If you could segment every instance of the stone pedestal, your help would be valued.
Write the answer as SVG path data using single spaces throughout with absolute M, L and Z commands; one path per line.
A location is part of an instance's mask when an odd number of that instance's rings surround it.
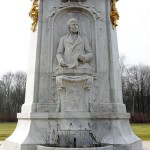
M 58 147 L 74 147 L 74 139 L 76 139 L 76 148 L 83 147 L 91 147 L 99 143 L 105 143 L 113 145 L 114 150 L 135 150 L 141 148 L 141 140 L 135 136 L 133 132 L 131 131 L 129 121 L 128 123 L 129 114 L 108 113 L 102 112 L 104 113 L 88 112 L 89 113 L 83 112 L 66 112 L 62 113 L 56 112 L 58 113 L 32 113 L 28 114 L 24 113 L 18 114 L 18 118 L 19 120 L 15 132 L 5 141 L 4 145 L 4 149 L 15 150 L 25 149 L 37 150 L 37 145 L 42 144 L 47 144 L 58 145 Z
M 116 31 L 113 27 L 111 22 L 110 15 L 111 0 L 40 0 L 39 5 L 38 26 L 36 31 L 31 36 L 31 52 L 29 60 L 29 67 L 27 75 L 26 97 L 21 112 L 17 115 L 18 119 L 18 123 L 16 129 L 12 135 L 6 139 L 0 150 L 37 150 L 37 146 L 41 144 L 49 144 L 61 147 L 68 147 L 76 149 L 91 149 L 89 147 L 93 147 L 98 144 L 108 144 L 114 150 L 142 150 L 142 144 L 140 139 L 131 131 L 129 121 L 129 114 L 126 113 L 126 109 L 122 99 L 121 81 L 120 74 Z M 73 18 L 79 22 L 74 24 L 75 28 L 66 22 Z M 68 29 L 76 33 L 74 34 L 68 33 Z M 106 147 L 102 150 L 108 150 Z
M 43 146 L 39 146 L 38 145 L 37 150 L 113 150 L 113 146 L 97 147 L 89 148 L 67 148 L 53 147 L 47 147 Z
M 58 100 L 57 107 L 56 111 L 59 112 L 68 112 L 66 111 L 73 112 L 87 112 L 91 111 L 91 102 L 92 104 L 91 97 L 91 90 L 93 82 L 93 70 L 83 69 L 64 69 L 56 72 L 56 81 L 58 92 Z

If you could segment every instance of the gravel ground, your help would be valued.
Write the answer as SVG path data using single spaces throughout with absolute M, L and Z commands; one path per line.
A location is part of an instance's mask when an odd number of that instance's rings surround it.
M 150 150 L 150 141 L 143 141 L 143 150 Z

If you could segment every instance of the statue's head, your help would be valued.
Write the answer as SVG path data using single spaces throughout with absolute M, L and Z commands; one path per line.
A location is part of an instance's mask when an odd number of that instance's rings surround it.
M 74 18 L 70 18 L 72 19 L 69 19 L 67 24 L 69 29 L 69 32 L 76 33 L 79 31 L 79 24 L 77 19 Z

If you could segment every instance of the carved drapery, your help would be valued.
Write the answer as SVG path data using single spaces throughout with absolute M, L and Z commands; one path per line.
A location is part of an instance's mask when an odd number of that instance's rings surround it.
M 111 5 L 110 16 L 113 28 L 113 29 L 117 28 L 115 27 L 118 26 L 117 22 L 119 19 L 119 14 L 116 7 L 116 1 L 118 0 L 111 0 Z
M 32 21 L 31 30 L 34 32 L 36 28 L 38 19 L 38 0 L 33 0 L 33 4 L 31 10 L 30 9 L 29 16 L 31 17 Z
M 59 112 L 59 111 L 63 112 L 68 111 L 91 111 L 90 108 L 91 96 L 90 91 L 92 87 L 93 83 L 93 78 L 94 77 L 85 75 L 81 76 L 69 76 L 63 75 L 61 76 L 57 76 L 56 78 L 56 82 L 58 90 L 58 102 L 56 111 Z

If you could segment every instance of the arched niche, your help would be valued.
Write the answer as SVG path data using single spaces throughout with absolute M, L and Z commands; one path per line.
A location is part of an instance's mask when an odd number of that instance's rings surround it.
M 51 40 L 51 47 L 49 48 L 51 52 L 51 55 L 52 71 L 55 72 L 56 68 L 58 65 L 58 63 L 56 59 L 56 54 L 59 43 L 61 37 L 68 34 L 68 28 L 67 23 L 70 18 L 76 18 L 79 22 L 80 30 L 80 34 L 85 36 L 88 38 L 92 51 L 94 55 L 94 59 L 92 60 L 90 66 L 91 64 L 92 68 L 96 70 L 96 47 L 95 24 L 95 19 L 93 15 L 88 9 L 80 7 L 68 7 L 66 8 L 60 9 L 51 20 L 52 24 L 52 31 L 50 36 L 52 37 Z

